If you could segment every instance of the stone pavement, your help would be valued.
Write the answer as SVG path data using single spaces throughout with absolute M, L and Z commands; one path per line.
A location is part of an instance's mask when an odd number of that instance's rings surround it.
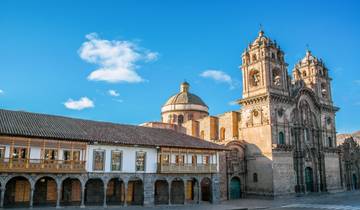
M 266 199 L 253 199 L 249 198 L 229 201 L 224 201 L 220 204 L 213 205 L 208 203 L 204 203 L 199 205 L 174 205 L 154 206 L 150 207 L 134 206 L 125 207 L 109 206 L 104 209 L 113 210 L 111 209 L 128 210 L 178 210 L 255 210 L 259 209 L 278 210 L 316 210 L 314 209 L 323 210 L 360 210 L 360 191 L 353 191 L 351 192 L 345 192 L 333 194 L 328 193 L 326 194 L 316 194 L 299 197 L 290 197 L 278 198 L 274 200 Z M 101 207 L 89 206 L 84 209 L 98 210 L 102 210 L 105 208 Z M 64 207 L 63 210 L 79 210 L 79 207 Z M 38 210 L 47 209 L 55 210 L 55 208 L 49 207 L 45 207 L 41 208 L 33 208 Z

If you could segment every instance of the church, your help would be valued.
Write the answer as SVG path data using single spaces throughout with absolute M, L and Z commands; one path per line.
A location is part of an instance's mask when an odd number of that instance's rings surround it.
M 241 68 L 243 84 L 242 98 L 237 101 L 241 109 L 214 116 L 209 115 L 209 108 L 200 97 L 190 92 L 190 84 L 186 82 L 181 84 L 180 92 L 170 97 L 161 109 L 161 122 L 144 123 L 144 126 L 170 128 L 204 140 L 226 146 L 229 150 L 220 156 L 220 178 L 221 196 L 222 200 L 251 196 L 266 196 L 273 197 L 292 194 L 305 194 L 313 192 L 337 192 L 343 189 L 343 177 L 339 152 L 336 142 L 335 114 L 340 109 L 333 104 L 331 90 L 331 80 L 328 69 L 323 61 L 307 50 L 304 57 L 295 65 L 290 76 L 288 72 L 288 65 L 284 58 L 284 54 L 279 45 L 264 34 L 261 29 L 256 38 L 244 51 L 241 56 L 242 60 Z

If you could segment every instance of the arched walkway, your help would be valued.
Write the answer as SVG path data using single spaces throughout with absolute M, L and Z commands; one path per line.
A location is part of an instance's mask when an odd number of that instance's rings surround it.
M 230 182 L 230 199 L 237 199 L 241 198 L 241 183 L 239 178 L 237 177 L 233 177 Z
M 307 167 L 305 170 L 305 178 L 306 192 L 314 192 L 313 179 L 313 171 L 311 167 Z
M 163 204 L 168 204 L 169 202 L 169 186 L 167 181 L 165 180 L 157 180 L 155 183 L 155 196 L 154 200 L 156 205 Z
M 195 179 L 187 180 L 186 183 L 186 190 L 185 188 L 186 196 L 186 202 L 189 203 L 194 203 L 198 201 L 199 197 L 199 186 L 198 181 L 194 178 Z
M 81 182 L 76 178 L 67 178 L 62 182 L 61 197 L 61 205 L 65 206 L 72 205 L 72 206 L 76 205 L 80 205 L 81 201 Z
M 33 198 L 34 206 L 56 206 L 57 196 L 57 184 L 56 182 L 53 178 L 49 177 L 41 177 L 43 178 L 38 179 L 36 183 L 35 184 L 35 189 Z
M 171 204 L 184 204 L 184 183 L 182 179 L 174 179 L 171 184 L 171 192 L 170 194 Z
M 206 201 L 211 202 L 212 200 L 212 192 L 211 179 L 210 179 L 206 177 L 207 178 L 203 178 L 201 182 L 201 195 L 202 201 Z
M 29 181 L 29 180 L 24 177 L 18 176 L 20 177 L 14 177 L 7 182 L 6 184 L 6 188 L 4 196 L 4 206 L 7 207 L 29 207 L 30 203 L 31 189 L 31 185 Z
M 104 186 L 103 181 L 99 178 L 93 178 L 95 179 L 90 179 L 86 182 L 85 189 L 85 205 L 103 205 L 104 197 Z
M 127 204 L 132 205 L 143 205 L 144 197 L 144 189 L 142 180 L 138 179 L 133 179 L 135 180 L 129 180 L 128 184 L 127 197 L 126 202 L 127 200 Z
M 124 189 L 125 191 L 124 182 L 119 178 L 113 178 L 108 182 L 107 187 L 106 197 L 107 199 L 107 205 L 123 205 L 124 203 Z

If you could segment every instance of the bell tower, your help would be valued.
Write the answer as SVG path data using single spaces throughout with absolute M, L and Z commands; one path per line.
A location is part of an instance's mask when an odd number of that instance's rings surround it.
M 306 87 L 310 88 L 312 90 L 322 103 L 330 105 L 332 104 L 331 88 L 330 87 L 331 78 L 329 77 L 329 73 L 323 61 L 314 56 L 310 50 L 307 50 L 305 57 L 296 64 L 293 73 L 294 82 L 303 81 Z
M 276 43 L 264 35 L 264 31 L 260 30 L 258 36 L 246 49 L 242 56 L 242 67 L 241 65 L 243 80 L 243 99 L 249 98 L 270 93 L 279 94 L 285 96 L 289 96 L 289 82 L 290 80 L 287 71 L 287 64 L 284 59 L 284 53 Z

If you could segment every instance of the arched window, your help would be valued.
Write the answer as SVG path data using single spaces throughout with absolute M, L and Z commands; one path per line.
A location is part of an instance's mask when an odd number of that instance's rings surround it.
M 281 73 L 280 69 L 276 68 L 272 70 L 273 85 L 274 84 L 276 86 L 280 86 L 281 84 Z
M 273 53 L 271 53 L 271 58 L 274 59 L 275 59 L 275 54 Z
M 179 115 L 178 118 L 178 124 L 182 124 L 184 121 L 184 116 L 183 115 Z
M 226 131 L 224 127 L 221 127 L 220 130 L 220 140 L 223 141 L 225 140 L 225 131 Z
M 200 134 L 200 138 L 203 139 L 204 139 L 204 134 L 205 136 L 204 130 L 201 130 Z
M 253 86 L 258 86 L 260 82 L 260 74 L 258 70 L 251 70 L 250 74 L 249 77 L 250 75 L 249 81 L 250 79 L 250 84 Z
M 321 86 L 321 91 L 322 97 L 326 98 L 327 96 L 327 91 L 328 93 L 327 88 L 325 83 L 322 83 Z
M 253 173 L 253 182 L 256 182 L 254 183 L 258 182 L 258 177 L 257 173 Z
M 332 138 L 330 137 L 328 137 L 328 145 L 329 147 L 333 147 L 333 145 Z
M 257 57 L 256 54 L 253 54 L 253 58 L 252 56 L 253 60 L 253 61 L 257 61 Z
M 283 132 L 279 132 L 278 139 L 278 144 L 285 144 L 285 137 Z

